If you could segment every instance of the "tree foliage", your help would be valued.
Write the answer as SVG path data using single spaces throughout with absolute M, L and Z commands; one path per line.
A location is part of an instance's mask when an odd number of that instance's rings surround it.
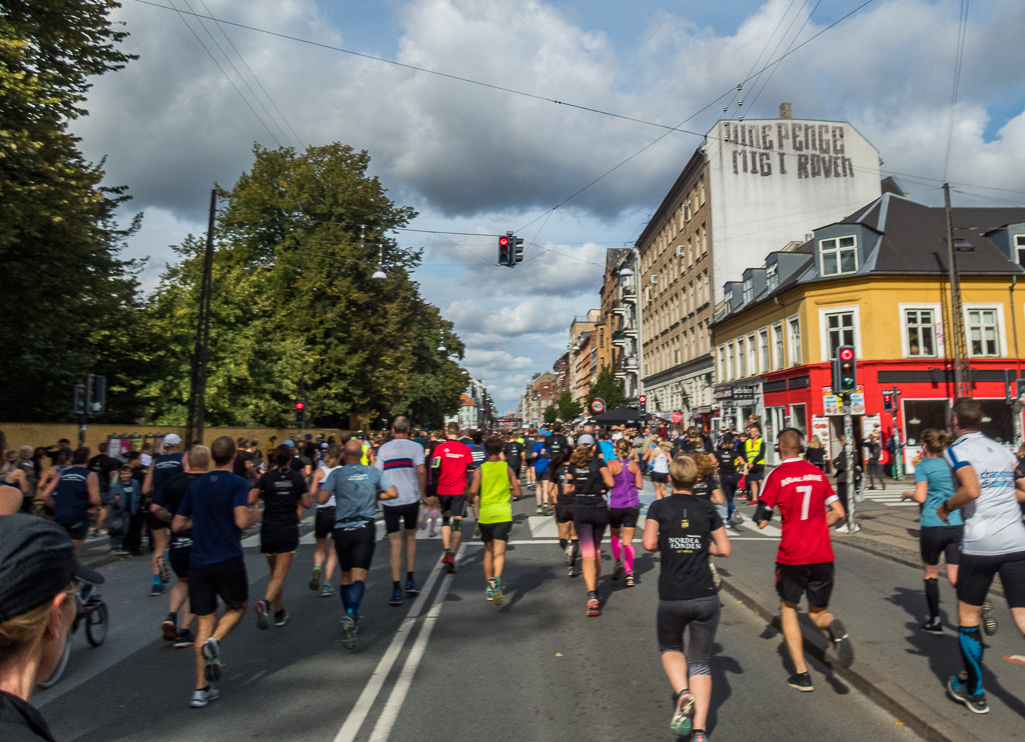
M 314 424 L 347 427 L 349 414 L 369 414 L 373 420 L 405 413 L 420 423 L 440 426 L 444 415 L 456 411 L 468 377 L 447 355 L 462 356 L 464 347 L 437 309 L 424 301 L 409 273 L 419 262 L 418 252 L 397 246 L 386 232 L 409 223 L 416 212 L 392 203 L 376 177 L 368 177 L 369 155 L 337 143 L 297 153 L 290 148 L 269 150 L 256 146 L 253 168 L 242 175 L 230 191 L 224 191 L 216 230 L 207 413 L 209 424 L 242 425 L 287 425 L 302 377 L 308 416 Z M 186 416 L 189 373 L 202 267 L 203 241 L 191 237 L 177 249 L 183 261 L 167 271 L 148 311 L 150 322 L 164 340 L 157 361 L 161 368 L 175 369 L 147 389 L 155 421 L 179 424 Z M 380 260 L 387 277 L 381 280 L 371 278 Z
M 557 414 L 557 418 L 567 423 L 580 415 L 582 411 L 581 405 L 577 402 L 573 400 L 572 395 L 568 392 L 563 392 L 558 398 L 556 402 Z
M 554 406 L 550 405 L 543 410 L 543 421 L 547 424 L 553 423 L 559 418 L 558 409 Z
M 599 373 L 591 385 L 587 397 L 588 404 L 598 397 L 605 402 L 606 410 L 613 410 L 625 405 L 629 401 L 625 394 L 623 382 L 616 379 L 611 366 L 605 366 Z

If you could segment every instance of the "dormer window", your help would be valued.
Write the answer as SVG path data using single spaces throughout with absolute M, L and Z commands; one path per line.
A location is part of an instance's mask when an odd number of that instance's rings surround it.
M 749 277 L 744 279 L 742 287 L 743 293 L 742 292 L 743 303 L 746 304 L 753 300 L 753 277 Z
M 836 238 L 820 240 L 819 244 L 821 272 L 822 276 L 829 276 L 853 273 L 858 270 L 858 261 L 855 235 Z
M 778 272 L 778 264 L 773 264 L 767 267 L 766 271 L 767 287 L 770 292 L 778 288 L 779 283 Z
M 1025 235 L 1020 235 L 1015 235 L 1016 258 L 1019 265 L 1025 268 Z

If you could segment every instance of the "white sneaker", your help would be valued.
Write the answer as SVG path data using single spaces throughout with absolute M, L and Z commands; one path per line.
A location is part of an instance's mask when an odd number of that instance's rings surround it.
M 847 524 L 845 524 L 835 529 L 837 533 L 842 533 L 846 534 L 850 532 Z

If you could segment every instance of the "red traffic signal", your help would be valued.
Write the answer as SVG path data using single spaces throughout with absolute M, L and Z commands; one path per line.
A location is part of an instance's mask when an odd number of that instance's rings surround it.
M 842 346 L 839 350 L 838 354 L 839 358 L 842 362 L 851 362 L 854 358 L 854 348 L 850 346 Z
M 505 236 L 499 236 L 499 245 L 502 247 L 506 247 L 509 245 L 510 241 L 509 237 Z
M 300 401 L 295 403 L 295 408 L 297 411 L 301 411 L 305 409 L 306 404 Z
M 638 402 L 642 405 L 646 403 L 647 397 L 644 395 L 640 395 L 638 398 Z

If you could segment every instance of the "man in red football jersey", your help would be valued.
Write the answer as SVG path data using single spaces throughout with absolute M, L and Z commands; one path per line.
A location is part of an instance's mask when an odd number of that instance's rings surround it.
M 782 629 L 797 673 L 788 679 L 788 685 L 802 691 L 813 691 L 813 686 L 804 660 L 802 635 L 798 621 L 797 610 L 802 594 L 807 596 L 810 617 L 815 626 L 829 634 L 842 666 L 849 667 L 855 657 L 845 627 L 827 609 L 834 582 L 834 558 L 829 532 L 831 526 L 846 516 L 836 494 L 821 470 L 801 458 L 803 434 L 794 428 L 789 428 L 782 431 L 777 439 L 782 462 L 766 477 L 755 518 L 760 529 L 767 526 L 774 507 L 779 507 L 782 520 L 782 536 L 777 555 L 776 588 L 781 601 Z
M 445 552 L 442 561 L 448 573 L 455 573 L 455 564 L 454 555 L 458 549 L 461 537 L 462 519 L 465 514 L 467 486 L 467 470 L 473 463 L 473 457 L 470 448 L 459 441 L 460 431 L 458 423 L 450 422 L 446 429 L 446 440 L 435 447 L 432 457 L 432 478 L 436 485 L 436 494 L 438 498 L 442 515 L 442 539 Z

